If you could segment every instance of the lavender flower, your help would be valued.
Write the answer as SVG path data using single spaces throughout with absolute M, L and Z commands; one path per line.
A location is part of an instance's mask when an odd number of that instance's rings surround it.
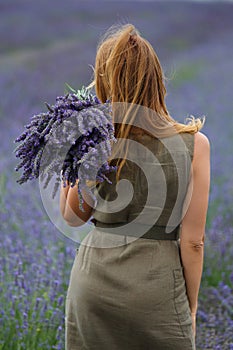
M 17 171 L 23 167 L 23 173 L 17 181 L 20 184 L 39 177 L 39 174 L 44 182 L 44 188 L 46 188 L 55 173 L 56 179 L 52 196 L 54 197 L 59 187 L 60 173 L 65 187 L 68 182 L 73 187 L 79 178 L 78 192 L 80 201 L 80 207 L 83 211 L 83 201 L 81 191 L 84 187 L 93 196 L 93 194 L 86 185 L 87 180 L 103 182 L 105 180 L 109 181 L 105 174 L 116 170 L 117 166 L 110 166 L 107 161 L 111 153 L 111 142 L 116 142 L 113 125 L 111 121 L 111 111 L 109 103 L 101 104 L 97 97 L 88 92 L 85 87 L 76 91 L 68 86 L 71 91 L 64 96 L 57 97 L 54 105 L 46 104 L 48 112 L 32 116 L 30 123 L 25 126 L 25 130 L 14 142 L 22 142 L 14 151 L 17 158 L 21 160 L 15 169 Z M 68 152 L 64 156 L 64 149 Z

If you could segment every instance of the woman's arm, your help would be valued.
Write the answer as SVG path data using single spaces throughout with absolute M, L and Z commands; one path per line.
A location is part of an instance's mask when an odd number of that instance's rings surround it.
M 195 315 L 198 305 L 198 296 L 201 280 L 203 267 L 204 249 L 205 228 L 209 194 L 210 178 L 210 147 L 208 139 L 204 134 L 198 132 L 195 136 L 195 142 L 193 162 L 192 177 L 187 197 L 184 206 L 187 210 L 182 221 L 180 239 L 181 258 L 184 269 L 184 274 L 191 313 Z
M 64 187 L 62 182 L 60 193 L 60 210 L 63 217 L 66 222 L 69 226 L 80 226 L 84 224 L 89 220 L 92 215 L 93 209 L 95 204 L 93 198 L 84 190 L 82 190 L 82 194 L 84 201 L 83 205 L 84 213 L 79 207 L 78 190 L 76 185 L 72 188 L 69 184 Z

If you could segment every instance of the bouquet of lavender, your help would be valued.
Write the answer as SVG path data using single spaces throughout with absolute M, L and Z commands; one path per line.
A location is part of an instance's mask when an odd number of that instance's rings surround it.
M 111 154 L 111 142 L 116 142 L 114 135 L 114 129 L 111 118 L 110 102 L 102 103 L 84 87 L 80 90 L 75 90 L 68 86 L 70 91 L 65 95 L 56 98 L 56 103 L 53 105 L 46 104 L 48 111 L 33 116 L 30 123 L 24 127 L 27 129 L 14 141 L 21 143 L 14 151 L 17 158 L 21 160 L 15 169 L 17 171 L 23 167 L 23 173 L 17 182 L 21 184 L 40 176 L 46 188 L 54 175 L 56 176 L 52 197 L 54 197 L 59 187 L 61 178 L 65 187 L 67 182 L 73 187 L 78 183 L 78 191 L 80 207 L 83 211 L 83 199 L 80 191 L 84 188 L 94 197 L 88 186 L 86 185 L 88 181 L 94 181 L 102 182 L 106 180 L 111 183 L 106 174 L 113 171 L 116 171 L 117 167 L 109 165 L 107 160 Z

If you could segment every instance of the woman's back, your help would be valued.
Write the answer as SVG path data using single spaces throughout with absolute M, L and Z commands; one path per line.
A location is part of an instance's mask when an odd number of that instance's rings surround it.
M 98 199 L 97 204 L 93 212 L 93 222 L 97 223 L 99 227 L 109 227 L 119 225 L 124 225 L 123 231 L 126 235 L 130 235 L 141 237 L 144 231 L 154 227 L 154 233 L 159 232 L 169 233 L 175 230 L 182 220 L 184 199 L 189 185 L 194 146 L 194 135 L 189 133 L 177 134 L 171 137 L 159 139 L 146 134 L 131 133 L 127 161 L 122 169 L 120 179 L 122 184 L 116 186 L 116 177 L 114 173 L 109 174 L 108 178 L 112 183 L 105 182 L 97 185 L 95 195 Z M 145 226 L 142 230 L 138 230 L 138 236 L 135 231 L 141 225 Z M 127 225 L 132 222 L 131 226 Z

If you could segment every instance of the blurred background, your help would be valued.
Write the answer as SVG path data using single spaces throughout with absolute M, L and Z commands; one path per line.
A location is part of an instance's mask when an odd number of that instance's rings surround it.
M 20 186 L 15 182 L 19 176 L 14 170 L 17 161 L 13 153 L 15 146 L 14 141 L 33 115 L 45 110 L 44 102 L 54 103 L 56 96 L 65 94 L 65 82 L 75 88 L 89 84 L 92 79 L 97 44 L 104 33 L 111 25 L 133 23 L 143 36 L 150 41 L 158 55 L 166 76 L 167 106 L 174 119 L 182 122 L 190 115 L 207 117 L 203 132 L 210 138 L 212 178 L 206 237 L 205 260 L 197 321 L 197 349 L 233 349 L 232 331 L 233 299 L 232 293 L 233 229 L 232 199 L 233 195 L 233 123 L 232 119 L 233 63 L 233 3 L 221 1 L 97 1 L 49 1 L 10 0 L 0 2 L 0 212 L 1 239 L 0 244 L 0 300 L 1 304 L 0 325 L 0 349 L 64 349 L 64 304 L 70 271 L 77 246 L 74 242 L 63 237 L 50 221 L 42 205 L 38 183 L 34 182 Z

